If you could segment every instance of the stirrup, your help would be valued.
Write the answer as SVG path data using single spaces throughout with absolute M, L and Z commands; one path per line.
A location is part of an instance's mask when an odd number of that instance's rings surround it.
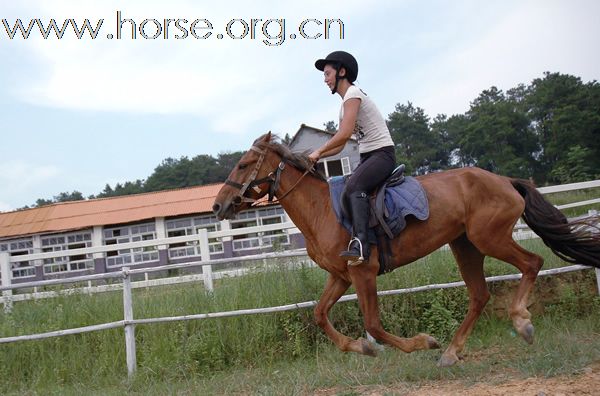
M 359 238 L 355 237 L 350 240 L 350 241 L 347 248 L 347 252 L 351 252 L 351 246 L 353 242 L 358 242 L 359 250 L 359 257 L 352 259 L 347 260 L 347 265 L 350 266 L 356 266 L 362 264 L 365 260 L 363 252 L 363 248 L 362 243 Z

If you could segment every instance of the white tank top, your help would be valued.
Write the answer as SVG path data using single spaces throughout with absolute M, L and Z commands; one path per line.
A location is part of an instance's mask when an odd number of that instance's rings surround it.
M 343 110 L 344 104 L 348 99 L 357 98 L 361 101 L 359 108 L 355 125 L 353 132 L 359 144 L 359 153 L 366 153 L 387 146 L 393 146 L 394 144 L 384 119 L 374 103 L 361 89 L 351 84 L 344 97 L 340 111 L 340 124 L 343 117 Z

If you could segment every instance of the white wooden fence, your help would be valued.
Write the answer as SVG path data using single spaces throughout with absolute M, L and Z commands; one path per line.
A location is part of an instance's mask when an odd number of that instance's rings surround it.
M 0 268 L 2 277 L 1 296 L 6 311 L 10 311 L 13 301 L 34 298 L 50 297 L 57 294 L 52 292 L 37 292 L 13 295 L 12 291 L 16 289 L 31 288 L 72 283 L 89 282 L 88 287 L 68 290 L 64 292 L 98 292 L 119 289 L 123 289 L 124 319 L 118 321 L 89 326 L 28 335 L 0 338 L 0 343 L 34 340 L 123 327 L 125 334 L 127 367 L 129 376 L 133 375 L 136 369 L 135 325 L 179 321 L 214 318 L 286 311 L 316 306 L 316 301 L 302 302 L 283 306 L 170 317 L 135 319 L 133 313 L 132 288 L 188 281 L 202 280 L 208 293 L 213 291 L 213 280 L 221 277 L 243 274 L 245 269 L 226 272 L 212 272 L 212 266 L 217 264 L 278 258 L 307 257 L 304 249 L 280 253 L 268 253 L 249 257 L 245 257 L 210 260 L 208 242 L 209 238 L 218 238 L 227 236 L 294 228 L 293 222 L 259 227 L 252 227 L 235 230 L 208 232 L 202 229 L 195 235 L 168 238 L 114 245 L 12 257 L 6 252 L 0 253 Z M 61 279 L 48 280 L 15 284 L 11 284 L 11 263 L 27 260 L 37 260 L 74 255 L 97 253 L 117 250 L 178 243 L 191 241 L 199 241 L 202 261 L 149 268 L 132 269 L 124 266 L 120 271 Z M 174 279 L 170 278 L 159 280 L 132 282 L 132 276 L 171 269 L 188 268 L 202 266 L 202 275 L 190 275 Z M 429 285 L 404 289 L 381 291 L 377 293 L 381 296 L 465 286 L 463 281 L 443 284 Z M 539 189 L 544 193 L 574 190 L 585 188 L 600 187 L 600 180 Z M 544 276 L 586 269 L 586 266 L 576 265 L 555 269 L 540 271 L 539 275 Z M 521 278 L 520 274 L 486 277 L 487 283 Z M 91 286 L 91 281 L 121 279 L 121 284 L 98 286 Z M 561 208 L 580 206 L 600 203 L 600 198 L 559 206 Z M 523 225 L 517 225 L 515 235 L 519 240 L 535 236 L 530 232 L 522 232 Z M 358 297 L 354 294 L 343 296 L 340 301 L 354 300 Z M 596 269 L 598 288 L 600 292 L 600 271 Z M 590 211 L 590 215 L 596 215 L 597 211 Z

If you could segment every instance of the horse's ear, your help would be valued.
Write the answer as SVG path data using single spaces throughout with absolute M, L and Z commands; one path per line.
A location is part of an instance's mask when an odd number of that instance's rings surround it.
M 265 135 L 264 142 L 269 143 L 271 139 L 271 131 L 270 131 Z

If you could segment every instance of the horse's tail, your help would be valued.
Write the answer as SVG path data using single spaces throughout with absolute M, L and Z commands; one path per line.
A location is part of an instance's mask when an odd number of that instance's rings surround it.
M 600 235 L 599 218 L 595 217 L 569 222 L 563 213 L 546 200 L 530 181 L 512 178 L 511 183 L 525 200 L 525 208 L 522 217 L 526 223 L 556 255 L 567 262 L 593 266 L 600 269 Z

